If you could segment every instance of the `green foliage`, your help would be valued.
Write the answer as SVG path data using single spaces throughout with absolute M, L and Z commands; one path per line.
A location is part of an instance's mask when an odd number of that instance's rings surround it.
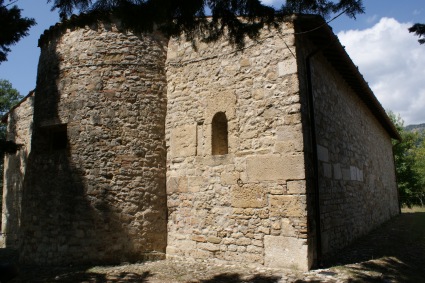
M 285 5 L 283 3 L 281 10 L 283 13 L 292 14 L 296 13 L 299 14 L 318 14 L 326 18 L 330 13 L 337 13 L 341 11 L 345 11 L 348 16 L 355 18 L 355 15 L 359 13 L 364 13 L 364 9 L 363 4 L 361 0 L 356 0 L 352 1 L 348 0 L 341 0 L 335 4 L 334 1 L 312 0 L 306 0 L 302 1 L 296 0 L 287 0 Z
M 417 192 L 416 198 L 423 207 L 425 200 L 425 138 L 424 140 L 425 135 L 423 132 L 422 135 L 422 141 L 416 149 L 415 152 L 414 156 L 415 162 L 413 168 L 416 173 L 419 177 L 419 185 L 421 188 L 421 190 Z
M 0 79 L 0 115 L 1 117 L 8 112 L 10 108 L 11 108 L 20 101 L 22 97 L 17 90 L 13 88 L 11 83 L 9 81 Z M 20 147 L 14 143 L 10 141 L 6 141 L 6 125 L 0 122 L 0 173 L 1 171 L 0 178 L 0 196 L 2 196 L 3 186 L 3 163 L 4 161 L 3 156 L 5 152 L 15 152 Z M 1 204 L 2 197 L 0 197 L 0 208 Z
M 11 83 L 9 81 L 0 79 L 0 116 L 3 117 L 10 109 L 11 108 L 22 99 L 22 97 L 17 90 L 13 88 Z M 0 140 L 4 140 L 6 137 L 6 125 L 2 124 L 0 124 Z
M 425 43 L 425 24 L 416 23 L 416 24 L 409 28 L 409 32 L 413 33 L 419 37 L 418 43 L 423 44 Z
M 16 6 L 12 6 L 4 4 L 4 0 L 0 0 L 0 63 L 7 60 L 7 54 L 10 50 L 9 46 L 13 45 L 19 41 L 23 37 L 27 35 L 29 28 L 35 24 L 34 19 L 21 17 L 21 10 Z
M 5 114 L 15 105 L 23 98 L 16 89 L 14 89 L 9 81 L 0 79 L 0 115 L 2 116 Z M 7 152 L 7 153 L 11 153 L 16 152 L 19 146 L 12 142 L 6 140 L 6 125 L 0 122 L 0 159 L 1 167 L 3 164 L 3 154 Z
M 398 185 L 401 204 L 409 207 L 416 204 L 423 205 L 425 200 L 425 142 L 419 142 L 423 137 L 418 133 L 405 130 L 403 121 L 399 115 L 397 116 L 393 113 L 389 111 L 389 116 L 395 125 L 401 136 L 402 140 L 393 142 L 393 147 Z
M 303 14 L 318 14 L 326 17 L 333 13 L 344 11 L 348 16 L 353 17 L 357 14 L 364 12 L 362 0 L 341 0 L 337 1 L 325 0 L 292 0 L 282 1 L 282 6 L 277 9 L 264 5 L 258 0 L 125 0 L 117 1 L 103 0 L 52 0 L 54 9 L 58 9 L 62 18 L 69 16 L 75 11 L 88 13 L 94 17 L 107 17 L 112 14 L 120 18 L 124 27 L 139 32 L 150 31 L 156 26 L 168 35 L 179 36 L 183 31 L 187 39 L 193 39 L 195 35 L 200 36 L 207 42 L 226 36 L 230 42 L 239 46 L 243 46 L 245 36 L 256 39 L 260 29 L 267 25 L 272 25 L 276 24 L 287 16 L 294 13 Z M 206 19 L 206 14 L 212 15 Z

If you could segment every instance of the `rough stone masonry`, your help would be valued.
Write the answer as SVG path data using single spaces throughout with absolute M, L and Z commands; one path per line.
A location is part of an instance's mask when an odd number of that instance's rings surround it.
M 306 270 L 317 264 L 323 254 L 334 252 L 399 212 L 391 140 L 399 137 L 382 108 L 330 29 L 320 17 L 292 17 L 278 28 L 264 29 L 256 40 L 247 39 L 244 50 L 237 50 L 225 40 L 208 43 L 169 39 L 158 33 L 138 34 L 122 30 L 118 21 L 82 24 L 75 18 L 51 28 L 40 39 L 41 51 L 36 90 L 7 115 L 8 139 L 25 145 L 22 150 L 6 157 L 2 229 L 6 246 L 18 248 L 22 262 L 41 264 L 107 263 L 179 257 L 253 263 L 267 266 Z

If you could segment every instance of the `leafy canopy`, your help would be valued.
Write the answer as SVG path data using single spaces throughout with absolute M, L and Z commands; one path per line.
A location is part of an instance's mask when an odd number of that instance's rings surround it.
M 400 201 L 402 205 L 411 206 L 417 204 L 424 205 L 425 199 L 425 143 L 423 133 L 414 132 L 406 130 L 404 126 L 404 122 L 399 115 L 397 117 L 393 112 L 388 112 L 389 116 L 395 125 L 402 138 L 400 142 L 394 140 L 393 147 L 396 170 L 397 180 L 399 191 Z
M 413 33 L 418 36 L 419 36 L 418 42 L 421 44 L 424 44 L 425 42 L 425 24 L 416 23 L 416 24 L 409 28 L 409 32 Z
M 13 88 L 11 83 L 10 82 L 6 80 L 0 79 L 0 116 L 2 116 L 7 113 L 10 109 L 12 107 L 18 103 L 22 97 L 17 90 Z
M 10 50 L 10 46 L 15 44 L 23 37 L 27 35 L 29 28 L 35 24 L 34 19 L 22 17 L 21 14 L 21 10 L 16 6 L 10 6 L 10 4 L 5 4 L 4 0 L 0 0 L 0 63 L 7 60 L 7 55 Z
M 9 81 L 0 79 L 0 114 L 1 118 L 5 114 L 15 105 L 22 99 L 22 97 L 17 90 L 13 88 L 11 83 Z M 12 142 L 6 141 L 6 125 L 2 123 L 0 125 L 0 162 L 2 167 L 3 158 L 3 154 L 6 152 L 11 153 L 15 152 L 18 148 L 18 146 Z
M 341 0 L 337 1 L 323 0 L 283 0 L 280 8 L 275 8 L 262 4 L 260 0 L 92 0 L 49 0 L 53 5 L 53 9 L 58 9 L 63 18 L 69 17 L 75 11 L 88 13 L 96 17 L 114 15 L 120 18 L 125 28 L 140 32 L 149 31 L 158 26 L 162 31 L 169 35 L 180 35 L 183 31 L 187 38 L 193 38 L 195 34 L 207 41 L 216 40 L 226 34 L 232 43 L 243 44 L 243 39 L 246 35 L 254 39 L 258 34 L 259 30 L 265 25 L 275 24 L 286 16 L 293 14 L 318 14 L 326 18 L 331 14 L 344 11 L 348 16 L 353 17 L 357 14 L 365 11 L 361 0 Z M 204 16 L 212 16 L 208 19 Z
M 22 97 L 17 90 L 12 87 L 12 85 L 9 81 L 0 79 L 0 117 L 7 113 L 10 109 L 22 99 Z M 4 159 L 3 157 L 4 153 L 14 153 L 19 149 L 19 145 L 18 145 L 11 141 L 6 141 L 6 125 L 0 122 L 0 195 L 2 195 L 3 181 L 3 175 Z M 1 202 L 2 198 L 0 198 L 0 208 L 1 206 Z

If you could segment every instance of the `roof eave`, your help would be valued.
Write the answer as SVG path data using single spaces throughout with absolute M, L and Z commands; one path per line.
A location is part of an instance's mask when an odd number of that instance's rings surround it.
M 329 25 L 325 21 L 321 16 L 305 15 L 303 16 L 297 16 L 294 20 L 301 32 L 306 32 L 301 34 L 301 36 L 307 36 L 317 47 L 321 49 L 323 55 L 330 63 L 342 76 L 347 83 L 371 111 L 373 114 L 393 139 L 401 140 L 400 135 L 381 104 L 373 93 L 368 84 L 360 73 L 357 66 L 353 62 L 341 44 Z

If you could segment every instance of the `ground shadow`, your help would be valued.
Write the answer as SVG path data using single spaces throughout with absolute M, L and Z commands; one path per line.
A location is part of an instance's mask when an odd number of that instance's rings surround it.
M 326 257 L 324 262 L 326 267 L 341 269 L 350 274 L 350 279 L 346 282 L 423 282 L 425 278 L 425 237 L 425 212 L 417 212 L 415 213 L 404 213 L 391 220 L 337 253 Z M 300 283 L 304 281 L 296 281 Z
M 279 281 L 280 277 L 275 276 L 255 275 L 251 276 L 247 278 L 243 278 L 240 274 L 234 273 L 225 273 L 223 274 L 219 274 L 209 279 L 200 280 L 199 282 L 202 283 L 276 283 Z
M 141 283 L 148 282 L 148 277 L 154 276 L 148 271 L 140 273 L 134 272 L 122 272 L 110 274 L 102 272 L 95 272 L 91 271 L 90 267 L 83 267 L 85 266 L 77 267 L 43 267 L 26 267 L 21 270 L 19 276 L 13 282 L 61 282 L 65 283 L 84 282 L 102 283 L 105 282 L 116 282 Z

